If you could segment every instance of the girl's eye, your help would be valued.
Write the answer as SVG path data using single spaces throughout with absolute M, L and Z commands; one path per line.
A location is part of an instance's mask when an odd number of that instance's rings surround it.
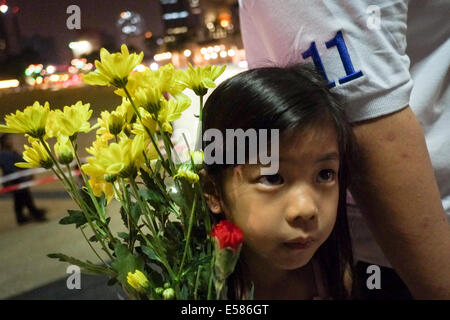
M 276 174 L 272 175 L 266 175 L 262 176 L 258 179 L 258 183 L 260 183 L 266 185 L 278 185 L 283 183 L 284 181 L 284 179 L 279 174 Z
M 330 169 L 326 169 L 320 171 L 317 177 L 317 179 L 319 183 L 326 183 L 334 181 L 336 174 L 334 170 Z

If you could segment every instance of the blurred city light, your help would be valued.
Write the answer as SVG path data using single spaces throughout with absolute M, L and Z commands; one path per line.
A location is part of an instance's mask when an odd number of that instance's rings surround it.
M 6 13 L 8 10 L 8 6 L 5 4 L 1 5 L 0 6 L 0 12 L 2 12 L 3 14 L 7 14 Z
M 92 45 L 89 41 L 85 40 L 81 40 L 83 41 L 70 42 L 69 44 L 69 48 L 72 49 L 73 52 L 75 56 L 80 56 L 86 54 L 86 55 L 91 53 L 93 49 Z
M 41 64 L 37 65 L 35 65 L 34 68 L 34 73 L 38 74 L 42 71 L 43 67 L 43 65 Z
M 192 53 L 191 50 L 187 49 L 185 50 L 184 51 L 184 56 L 186 57 L 190 57 Z
M 159 69 L 159 67 L 158 63 L 154 62 L 150 64 L 150 69 L 153 71 L 155 71 Z
M 52 74 L 54 73 L 56 69 L 53 65 L 48 65 L 50 66 L 47 66 L 46 70 L 48 74 Z
M 182 11 L 178 12 L 174 12 L 163 14 L 163 19 L 166 20 L 173 20 L 180 19 L 188 17 L 189 13 L 186 11 Z
M 167 60 L 172 58 L 172 53 L 170 52 L 165 52 L 163 53 L 157 54 L 154 56 L 154 60 L 156 61 Z
M 7 80 L 0 80 L 0 89 L 13 88 L 18 87 L 20 83 L 19 80 L 15 79 L 11 79 Z
M 138 64 L 140 65 L 136 66 L 135 70 L 139 72 L 143 72 L 145 69 L 146 67 L 142 64 Z
M 125 11 L 120 13 L 120 17 L 123 19 L 127 19 L 131 17 L 131 12 L 129 11 Z

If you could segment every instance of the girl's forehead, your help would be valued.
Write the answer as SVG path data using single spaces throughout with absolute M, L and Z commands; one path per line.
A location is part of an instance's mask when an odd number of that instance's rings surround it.
M 285 134 L 280 138 L 279 149 L 280 158 L 286 158 L 297 157 L 301 154 L 306 155 L 308 154 L 313 156 L 318 154 L 334 152 L 338 153 L 339 149 L 337 132 L 333 125 L 324 125 L 326 124 L 320 126 L 295 130 Z

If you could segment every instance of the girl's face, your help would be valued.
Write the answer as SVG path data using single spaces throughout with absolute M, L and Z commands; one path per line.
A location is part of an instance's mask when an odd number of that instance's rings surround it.
M 294 270 L 307 264 L 321 244 L 328 238 L 332 231 L 336 219 L 339 194 L 338 176 L 339 166 L 339 157 L 337 139 L 335 129 L 331 125 L 323 128 L 306 130 L 280 141 L 280 160 L 278 173 L 270 176 L 261 175 L 260 171 L 261 165 L 240 165 L 233 168 L 225 175 L 224 190 L 226 202 L 220 201 L 220 207 L 228 219 L 236 224 L 243 230 L 245 244 L 243 250 L 243 254 L 249 266 L 254 264 L 280 270 Z

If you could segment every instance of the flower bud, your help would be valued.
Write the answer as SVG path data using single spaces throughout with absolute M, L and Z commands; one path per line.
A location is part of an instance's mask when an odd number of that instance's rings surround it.
M 214 226 L 211 232 L 211 236 L 215 239 L 215 271 L 216 275 L 219 279 L 224 280 L 232 273 L 238 260 L 243 241 L 243 233 L 238 227 L 227 220 L 222 220 L 220 223 Z
M 190 154 L 192 158 L 193 164 L 194 162 L 194 167 L 196 171 L 200 170 L 203 166 L 204 157 L 203 155 L 203 151 L 191 151 Z
M 175 298 L 175 293 L 174 289 L 170 288 L 168 288 L 164 290 L 162 294 L 164 300 L 171 300 Z
M 177 174 L 173 177 L 176 178 L 183 178 L 187 180 L 187 181 L 191 183 L 195 183 L 199 181 L 199 176 L 189 168 L 192 166 L 188 164 L 182 164 L 178 169 Z
M 59 163 L 64 165 L 69 164 L 73 161 L 74 156 L 70 142 L 69 138 L 65 136 L 60 135 L 59 137 L 58 135 L 58 141 L 55 143 L 54 148 L 57 158 L 57 159 Z
M 134 273 L 128 272 L 127 279 L 128 284 L 130 285 L 139 292 L 145 292 L 147 288 L 148 288 L 150 284 L 147 278 L 141 271 L 137 270 L 136 269 Z
M 164 288 L 160 287 L 158 287 L 155 289 L 155 293 L 160 296 L 163 294 Z
M 109 119 L 108 124 L 108 128 L 111 134 L 116 135 L 117 135 L 122 131 L 124 124 L 124 120 L 122 115 L 116 111 L 113 111 L 110 116 Z
M 111 183 L 115 182 L 115 181 L 117 177 L 117 175 L 115 174 L 105 174 L 104 177 L 105 181 Z

